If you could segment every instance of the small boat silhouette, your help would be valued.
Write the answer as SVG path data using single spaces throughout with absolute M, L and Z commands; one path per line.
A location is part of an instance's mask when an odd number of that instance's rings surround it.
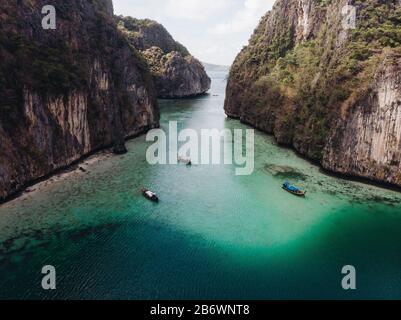
M 145 188 L 141 188 L 141 192 L 142 192 L 144 197 L 154 202 L 159 202 L 159 199 L 157 195 L 153 192 Z
M 304 197 L 305 197 L 306 193 L 306 191 L 303 191 L 296 187 L 292 185 L 288 182 L 285 182 L 282 188 L 288 192 L 297 196 Z

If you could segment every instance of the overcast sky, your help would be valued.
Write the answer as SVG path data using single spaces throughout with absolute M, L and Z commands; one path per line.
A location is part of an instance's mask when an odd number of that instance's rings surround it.
M 115 14 L 156 20 L 164 25 L 174 38 L 186 46 L 193 55 L 204 62 L 226 65 L 230 65 L 242 47 L 247 44 L 252 33 L 263 15 L 272 8 L 275 0 L 113 0 L 114 4 Z

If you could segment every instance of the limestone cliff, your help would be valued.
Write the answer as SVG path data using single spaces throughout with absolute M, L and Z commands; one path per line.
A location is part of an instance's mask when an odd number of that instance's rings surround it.
M 326 146 L 322 163 L 325 168 L 345 174 L 350 174 L 363 177 L 368 177 L 375 180 L 401 185 L 401 66 L 401 53 L 386 56 L 376 71 L 374 79 L 367 94 L 360 96 L 359 100 L 355 102 L 346 117 L 337 120 L 330 135 Z
M 19 191 L 28 183 L 46 176 L 92 152 L 113 145 L 116 153 L 125 152 L 124 141 L 126 137 L 134 136 L 158 125 L 159 118 L 155 91 L 150 73 L 137 52 L 128 44 L 124 36 L 118 31 L 114 18 L 111 0 L 22 0 L 20 1 L 0 1 L 0 201 Z M 54 5 L 57 11 L 57 30 L 44 30 L 41 23 L 43 16 L 40 11 L 44 5 Z
M 210 89 L 211 81 L 206 72 L 203 66 L 197 59 L 190 55 L 187 49 L 182 45 L 174 40 L 165 28 L 157 22 L 148 19 L 143 20 L 119 16 L 121 17 L 117 17 L 119 27 L 126 36 L 129 41 L 136 49 L 140 50 L 149 65 L 155 84 L 159 98 L 179 98 L 204 94 Z
M 249 45 L 241 51 L 231 69 L 225 105 L 226 113 L 275 136 L 279 143 L 293 146 L 297 151 L 322 165 L 325 169 L 347 175 L 360 177 L 401 186 L 401 62 L 401 4 L 399 0 L 385 1 L 374 0 L 360 1 L 334 0 L 278 0 L 274 7 L 261 21 L 250 40 Z

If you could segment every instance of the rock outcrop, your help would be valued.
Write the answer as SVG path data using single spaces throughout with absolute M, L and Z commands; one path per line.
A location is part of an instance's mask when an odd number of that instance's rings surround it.
M 164 27 L 155 21 L 145 19 L 146 20 L 117 16 L 119 28 L 126 36 L 128 40 L 136 49 L 140 50 L 149 65 L 155 84 L 159 98 L 180 98 L 199 95 L 206 93 L 210 88 L 211 80 L 208 76 L 203 66 L 197 59 L 190 55 L 187 49 L 182 45 L 174 40 Z
M 401 186 L 401 9 L 399 1 L 386 1 L 372 0 L 364 1 L 330 0 L 279 0 L 268 14 L 262 18 L 248 45 L 241 51 L 231 69 L 227 91 L 225 110 L 228 115 L 274 135 L 279 143 L 292 146 L 301 154 L 321 164 L 325 169 L 343 174 Z
M 351 174 L 356 176 L 367 177 L 376 180 L 401 185 L 401 55 L 388 54 L 380 65 L 376 72 L 368 94 L 362 96 L 353 104 L 352 109 L 344 119 L 340 118 L 334 126 L 326 146 L 322 163 L 324 168 L 344 174 Z
M 158 126 L 159 122 L 156 95 L 151 75 L 137 52 L 132 48 L 118 29 L 114 19 L 111 0 L 88 1 L 84 0 L 32 0 L 28 1 L 1 1 L 0 6 L 0 201 L 23 189 L 26 184 L 46 176 L 101 148 L 112 146 L 117 154 L 125 151 L 124 140 Z M 57 11 L 57 30 L 43 30 L 41 8 L 46 5 L 54 5 Z

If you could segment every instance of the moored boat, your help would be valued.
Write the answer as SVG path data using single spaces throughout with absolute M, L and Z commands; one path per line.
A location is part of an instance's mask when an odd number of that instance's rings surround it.
M 296 187 L 292 185 L 288 182 L 285 182 L 282 188 L 288 192 L 297 196 L 304 197 L 305 197 L 306 193 L 306 191 L 303 191 Z
M 143 194 L 144 197 L 152 201 L 157 202 L 159 201 L 159 199 L 157 195 L 153 192 L 147 189 L 143 188 L 141 190 Z

